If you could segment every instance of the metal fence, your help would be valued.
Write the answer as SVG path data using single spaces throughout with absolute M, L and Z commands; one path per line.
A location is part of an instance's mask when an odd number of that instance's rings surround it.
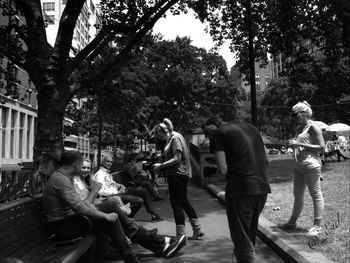
M 38 173 L 34 173 L 33 170 L 17 170 L 15 171 L 0 171 L 0 203 L 2 203 L 21 198 L 21 197 L 34 195 L 42 193 L 44 184 L 46 180 L 45 176 L 41 175 Z

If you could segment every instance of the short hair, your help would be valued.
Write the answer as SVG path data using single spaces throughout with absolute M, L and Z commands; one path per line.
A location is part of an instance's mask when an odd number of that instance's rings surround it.
M 102 160 L 104 163 L 108 157 L 109 158 L 113 159 L 114 158 L 110 155 L 108 154 L 104 156 Z
M 91 166 L 92 162 L 90 159 L 86 158 L 82 161 L 85 162 L 86 162 L 90 164 Z
M 303 102 L 299 102 L 292 107 L 292 112 L 294 113 L 303 112 L 307 114 L 307 115 L 311 117 L 313 113 L 311 107 L 309 103 L 305 101 L 301 101 Z
M 62 156 L 60 162 L 61 165 L 68 165 L 66 166 L 72 165 L 78 162 L 83 160 L 83 158 L 82 154 L 78 151 L 74 150 L 69 150 L 71 151 L 65 151 Z
M 214 116 L 216 117 L 212 117 L 207 120 L 205 125 L 204 126 L 215 125 L 217 127 L 219 127 L 223 121 L 223 119 L 219 116 Z M 201 126 L 203 127 L 203 125 Z

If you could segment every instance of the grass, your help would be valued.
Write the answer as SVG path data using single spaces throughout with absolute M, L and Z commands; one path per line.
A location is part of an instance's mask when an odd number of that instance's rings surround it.
M 338 263 L 349 263 L 350 259 L 349 250 L 350 246 L 349 239 L 350 235 L 349 231 L 350 221 L 350 198 L 349 183 L 350 161 L 341 161 L 343 162 L 329 161 L 322 168 L 323 175 L 322 190 L 325 203 L 325 208 L 323 218 L 323 233 L 317 238 L 311 239 L 306 237 L 307 230 L 312 226 L 313 220 L 313 206 L 311 197 L 306 189 L 305 196 L 304 208 L 301 216 L 298 221 L 298 229 L 288 232 L 314 249 L 323 254 L 328 258 Z M 294 199 L 293 194 L 293 164 L 290 158 L 276 156 L 272 160 L 271 165 L 268 170 L 268 176 L 272 192 L 269 196 L 262 215 L 269 220 L 277 225 L 287 222 L 291 213 Z
M 298 221 L 298 228 L 295 230 L 286 230 L 286 231 L 312 248 L 321 253 L 331 260 L 337 263 L 350 263 L 350 234 L 349 230 L 350 224 L 350 184 L 349 180 L 350 174 L 350 162 L 349 160 L 340 162 L 334 161 L 327 161 L 322 168 L 323 177 L 324 179 L 321 186 L 325 204 L 322 227 L 324 231 L 319 237 L 310 239 L 306 237 L 307 230 L 313 225 L 313 206 L 311 198 L 307 188 L 305 192 L 305 199 L 303 211 Z M 293 194 L 293 161 L 290 155 L 285 154 L 283 155 L 271 155 L 272 159 L 270 167 L 268 169 L 268 176 L 272 192 L 269 196 L 262 214 L 267 219 L 277 225 L 287 222 L 291 214 L 294 199 Z M 216 184 L 224 190 L 224 182 L 220 182 Z

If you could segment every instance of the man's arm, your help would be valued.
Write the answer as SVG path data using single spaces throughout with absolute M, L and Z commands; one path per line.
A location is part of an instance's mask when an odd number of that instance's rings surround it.
M 55 181 L 54 187 L 57 193 L 64 202 L 72 209 L 74 213 L 84 215 L 93 218 L 100 219 L 104 219 L 109 221 L 113 221 L 114 215 L 104 213 L 97 210 L 95 206 L 90 203 L 87 203 L 80 199 L 80 195 L 76 191 L 72 183 L 68 178 L 69 177 L 62 176 L 60 179 Z
M 270 159 L 268 155 L 269 151 L 265 145 L 264 144 L 265 156 L 265 161 L 267 168 L 270 164 Z
M 221 176 L 225 176 L 226 178 L 227 172 L 227 166 L 226 159 L 226 155 L 224 151 L 216 151 L 214 155 L 215 155 L 216 163 L 218 167 L 219 175 Z

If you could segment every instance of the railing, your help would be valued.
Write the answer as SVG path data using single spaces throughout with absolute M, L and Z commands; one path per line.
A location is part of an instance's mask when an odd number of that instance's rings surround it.
M 21 198 L 21 197 L 34 195 L 42 193 L 44 183 L 46 182 L 46 177 L 38 173 L 34 173 L 33 170 L 26 170 L 22 170 L 8 171 L 1 171 L 0 176 L 0 203 L 2 203 Z

